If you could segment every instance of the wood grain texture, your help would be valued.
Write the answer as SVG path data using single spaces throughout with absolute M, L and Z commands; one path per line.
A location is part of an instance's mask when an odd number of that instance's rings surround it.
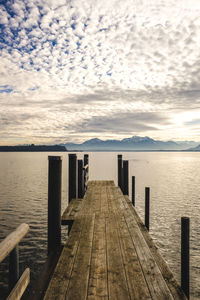
M 157 299 L 170 300 L 174 299 L 160 271 L 145 240 L 140 230 L 136 221 L 133 217 L 129 207 L 126 202 L 123 195 L 119 195 L 117 192 L 117 189 L 115 189 L 115 196 L 123 202 L 125 208 L 124 210 L 124 214 L 126 222 L 136 250 L 139 261 L 142 267 L 145 278 L 152 297 L 152 299 Z
M 112 213 L 109 213 L 107 217 L 106 218 L 106 229 L 107 251 L 108 274 L 108 287 L 109 299 L 115 300 L 126 299 L 130 299 L 130 296 L 124 268 L 124 264 L 122 255 L 120 245 L 118 238 L 117 231 L 115 226 L 113 226 L 114 222 L 114 218 Z
M 23 238 L 28 232 L 29 230 L 29 225 L 24 223 L 19 226 L 18 226 L 16 230 L 9 234 L 0 244 L 0 262 L 2 262 Z
M 30 281 L 30 270 L 28 267 L 23 273 L 13 289 L 10 294 L 7 298 L 7 300 L 20 300 L 26 289 Z
M 177 300 L 186 299 L 180 287 L 175 280 L 169 268 L 158 252 L 148 232 L 138 216 L 128 197 L 124 196 L 119 188 L 115 186 L 113 181 L 89 181 L 86 193 L 82 200 L 78 210 L 73 211 L 73 207 L 78 206 L 78 199 L 74 199 L 75 204 L 68 208 L 68 215 L 74 217 L 74 223 L 69 237 L 63 250 L 45 296 L 44 300 L 93 300 L 97 299 L 114 300 L 125 300 L 129 299 L 138 300 L 148 300 L 152 299 L 157 300 Z
M 130 235 L 123 213 L 120 210 L 114 214 L 115 221 L 115 225 L 117 229 L 119 242 L 120 242 L 121 249 L 126 275 L 130 297 L 132 299 L 136 299 L 147 300 L 152 299 L 148 288 L 146 284 L 145 278 L 140 263 L 139 263 L 137 254 Z M 117 204 L 114 197 L 114 194 L 110 189 L 108 192 L 109 201 L 113 206 Z
M 87 298 L 88 286 L 89 276 L 91 264 L 91 259 L 92 247 L 94 227 L 94 215 L 89 215 L 86 219 L 79 245 L 77 252 L 76 258 L 71 275 L 67 292 L 65 296 L 65 300 L 80 300 L 85 299 Z
M 77 253 L 77 251 L 79 246 L 80 240 L 85 224 L 86 218 L 78 218 L 74 223 L 68 240 L 64 247 L 57 265 L 54 272 L 47 290 L 44 297 L 45 300 L 54 300 L 59 299 L 57 300 L 65 299 L 65 295 L 67 291 L 71 277 L 72 272 Z
M 163 258 L 160 253 L 158 248 L 154 242 L 146 227 L 137 213 L 131 202 L 128 197 L 129 196 L 125 196 L 126 201 L 129 206 L 130 210 L 134 216 L 141 231 L 157 264 L 160 269 L 163 276 L 175 300 L 176 299 L 180 299 L 187 300 L 187 298 L 184 294 L 183 291 L 180 286 L 177 282 L 174 276 L 167 263 Z
M 64 212 L 61 219 L 61 224 L 64 225 L 69 225 L 74 221 L 77 214 L 80 211 L 83 199 L 75 198 L 77 199 L 72 199 L 71 201 Z
M 107 300 L 108 298 L 108 293 L 107 270 L 107 265 L 106 242 L 106 232 L 105 215 L 103 214 L 96 214 L 95 219 L 94 233 L 93 242 L 91 262 L 91 268 L 89 280 L 88 291 L 88 295 L 87 299 L 93 300 L 98 299 L 103 299 Z

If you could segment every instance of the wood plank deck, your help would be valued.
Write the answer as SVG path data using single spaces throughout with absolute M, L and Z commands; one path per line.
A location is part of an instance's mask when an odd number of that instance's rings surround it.
M 61 255 L 44 297 L 45 300 L 56 300 L 109 299 L 118 300 L 132 299 L 136 300 L 151 299 L 160 300 L 183 299 L 187 299 L 184 294 L 167 265 L 158 252 L 158 250 L 127 196 L 124 196 L 119 188 L 115 186 L 113 181 L 89 181 L 87 191 L 83 200 L 75 200 L 71 202 L 65 215 L 71 221 L 73 218 L 73 225 L 68 239 L 64 247 Z

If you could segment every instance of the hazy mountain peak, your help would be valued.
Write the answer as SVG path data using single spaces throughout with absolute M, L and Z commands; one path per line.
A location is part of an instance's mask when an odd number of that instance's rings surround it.
M 89 140 L 88 140 L 82 143 L 85 145 L 91 145 L 99 143 L 103 142 L 102 141 L 102 140 L 98 138 L 93 138 Z
M 143 137 L 139 136 L 133 136 L 129 138 L 125 138 L 121 141 L 124 142 L 138 142 L 151 141 L 155 141 L 147 136 Z
M 200 144 L 195 147 L 193 148 L 188 149 L 191 151 L 200 151 Z
M 111 140 L 102 140 L 98 138 L 93 138 L 80 144 L 76 144 L 70 143 L 65 144 L 68 150 L 73 149 L 79 150 L 83 150 L 106 151 L 106 150 L 110 151 L 115 150 L 119 151 L 128 150 L 128 151 L 135 150 L 141 150 L 139 151 L 146 150 L 187 150 L 188 148 L 193 146 L 193 147 L 198 145 L 198 143 L 192 142 L 185 142 L 177 143 L 174 141 L 163 141 L 155 140 L 147 136 L 141 137 L 143 136 L 133 136 L 131 137 L 122 139 L 122 140 L 113 139 Z

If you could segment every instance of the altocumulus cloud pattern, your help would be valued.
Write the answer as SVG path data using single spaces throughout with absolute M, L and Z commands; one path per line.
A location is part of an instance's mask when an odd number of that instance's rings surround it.
M 102 0 L 98 1 L 88 0 L 18 0 L 6 1 L 2 0 L 0 7 L 1 34 L 0 39 L 0 129 L 1 143 L 14 143 L 18 141 L 51 142 L 76 141 L 95 136 L 110 138 L 117 135 L 121 138 L 131 134 L 143 134 L 164 139 L 182 137 L 198 139 L 200 120 L 200 59 L 199 55 L 200 41 L 200 4 L 198 0 L 134 0 Z

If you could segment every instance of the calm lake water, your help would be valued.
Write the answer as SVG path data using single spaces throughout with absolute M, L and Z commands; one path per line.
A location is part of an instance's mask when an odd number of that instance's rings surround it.
M 151 210 L 150 231 L 161 253 L 168 263 L 180 283 L 180 224 L 181 216 L 190 216 L 191 228 L 191 234 L 190 238 L 191 248 L 191 299 L 200 299 L 200 153 L 172 152 L 124 152 L 122 157 L 129 160 L 129 167 L 130 181 L 133 174 L 136 178 L 136 208 L 142 219 L 144 218 L 144 196 L 145 186 L 149 186 L 151 190 Z M 0 153 L 0 241 L 20 224 L 26 221 L 30 226 L 30 231 L 20 244 L 20 266 L 21 272 L 27 267 L 31 267 L 31 277 L 32 283 L 45 263 L 47 249 L 47 195 L 48 173 L 48 155 L 63 155 L 62 211 L 66 208 L 68 201 L 67 189 L 68 171 L 68 153 Z M 91 152 L 89 156 L 89 176 L 91 180 L 113 179 L 117 185 L 117 153 L 109 152 Z M 7 269 L 8 262 L 6 259 L 0 266 L 0 299 L 4 299 L 7 292 L 7 282 L 8 278 Z M 83 157 L 83 153 L 77 153 L 79 159 Z

